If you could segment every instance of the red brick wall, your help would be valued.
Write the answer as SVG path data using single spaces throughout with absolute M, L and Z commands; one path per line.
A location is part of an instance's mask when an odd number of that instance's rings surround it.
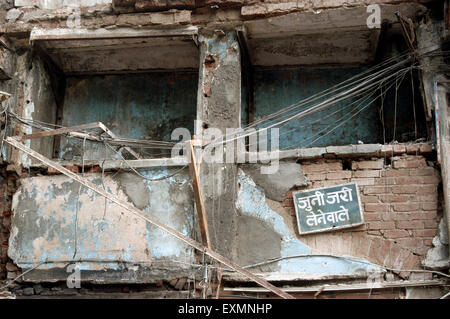
M 311 182 L 310 188 L 326 187 L 345 183 L 354 182 L 358 184 L 364 211 L 365 225 L 351 229 L 335 232 L 298 236 L 304 243 L 311 247 L 313 252 L 352 256 L 365 259 L 373 263 L 391 268 L 402 269 L 421 269 L 421 261 L 431 247 L 433 238 L 437 233 L 439 220 L 441 216 L 441 208 L 439 202 L 438 189 L 440 181 L 440 171 L 429 165 L 424 157 L 420 155 L 405 155 L 388 158 L 356 159 L 323 159 L 312 161 L 301 161 L 302 169 L 304 173 Z M 291 191 L 284 201 L 283 206 L 294 216 L 294 211 Z M 409 272 L 400 272 L 401 277 L 408 278 Z M 429 277 L 429 274 L 419 276 L 415 274 L 416 277 Z
M 7 258 L 8 243 L 11 221 L 11 205 L 12 195 L 16 189 L 16 178 L 15 174 L 9 173 L 7 172 L 5 167 L 0 167 L 0 279 L 4 279 L 6 277 L 7 273 L 6 265 L 12 265 L 8 257 Z

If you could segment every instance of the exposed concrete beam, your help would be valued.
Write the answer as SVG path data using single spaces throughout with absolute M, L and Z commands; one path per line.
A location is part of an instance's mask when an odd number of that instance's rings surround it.
M 71 39 L 80 40 L 111 39 L 126 38 L 165 37 L 196 35 L 198 31 L 197 26 L 186 26 L 188 27 L 159 29 L 134 29 L 130 28 L 106 29 L 102 28 L 96 29 L 69 29 L 71 28 L 46 29 L 34 28 L 30 35 L 30 41 L 47 40 L 67 40 Z
M 448 234 L 450 234 L 450 137 L 449 108 L 447 94 L 447 89 L 436 81 L 434 86 L 437 119 L 436 119 L 439 130 L 437 136 L 437 144 L 439 145 L 440 155 L 438 160 L 440 160 L 441 168 L 443 191 L 445 212 L 446 216 Z
M 431 66 L 434 64 L 443 64 L 443 60 L 441 56 L 422 57 L 420 62 L 423 67 L 421 71 L 421 81 L 423 93 L 422 95 L 424 103 L 425 113 L 427 120 L 429 121 L 433 118 L 434 108 L 434 91 L 433 87 L 435 72 L 442 68 L 439 66 Z M 440 44 L 441 40 L 440 38 L 443 24 L 430 21 L 427 23 L 420 23 L 416 31 L 417 37 L 418 54 L 423 54 L 431 52 L 434 50 L 440 49 Z
M 293 287 L 285 288 L 282 290 L 291 293 L 309 293 L 316 292 L 322 288 L 322 291 L 346 291 L 361 290 L 378 289 L 401 288 L 408 287 L 441 286 L 447 286 L 448 282 L 444 280 L 420 280 L 414 281 L 406 280 L 408 281 L 379 282 L 348 284 L 327 285 L 304 287 Z M 257 287 L 225 287 L 223 291 L 244 292 L 252 292 L 256 293 L 261 292 L 268 292 L 266 289 Z
M 191 26 L 182 28 L 168 29 L 136 30 L 127 28 L 117 28 L 113 30 L 101 29 L 90 30 L 86 29 L 52 29 L 48 30 L 38 29 L 33 29 L 30 38 L 35 48 L 41 47 L 43 52 L 47 55 L 67 74 L 92 74 L 134 72 L 145 72 L 150 70 L 191 69 L 198 69 L 198 51 L 193 39 L 197 33 L 197 27 Z
M 243 75 L 245 77 L 247 94 L 248 119 L 248 123 L 253 123 L 255 118 L 255 113 L 254 90 L 254 86 L 253 67 L 250 55 L 250 48 L 248 43 L 247 34 L 245 27 L 241 27 L 236 31 L 240 47 L 242 59 L 242 63 Z

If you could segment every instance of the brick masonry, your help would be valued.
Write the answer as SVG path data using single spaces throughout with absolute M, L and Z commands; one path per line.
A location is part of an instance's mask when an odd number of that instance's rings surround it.
M 0 167 L 0 279 L 9 278 L 14 278 L 19 270 L 10 260 L 7 255 L 9 234 L 11 223 L 11 206 L 12 196 L 17 188 L 17 174 L 6 171 L 6 167 Z
M 314 161 L 301 161 L 303 171 L 312 184 L 308 188 L 326 187 L 353 182 L 358 184 L 364 213 L 365 225 L 340 231 L 302 236 L 298 237 L 312 249 L 313 253 L 326 253 L 336 255 L 346 255 L 364 259 L 376 264 L 395 269 L 421 269 L 421 261 L 432 246 L 432 240 L 438 231 L 438 223 L 442 215 L 442 210 L 439 199 L 440 171 L 430 165 L 422 155 L 408 155 L 405 148 L 405 154 L 393 157 L 389 159 L 391 163 L 385 163 L 385 158 L 359 159 L 346 160 L 338 159 L 322 159 Z M 295 215 L 291 190 L 286 197 L 282 204 L 291 215 Z M 411 273 L 402 271 L 396 271 L 403 278 L 408 278 Z M 431 274 L 421 274 L 420 277 L 430 278 Z

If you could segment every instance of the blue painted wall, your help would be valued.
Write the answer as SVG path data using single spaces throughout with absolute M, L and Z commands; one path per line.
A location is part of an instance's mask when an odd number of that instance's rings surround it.
M 101 121 L 117 135 L 122 137 L 151 139 L 169 141 L 172 130 L 178 127 L 185 127 L 193 133 L 194 122 L 196 115 L 196 104 L 198 73 L 193 72 L 175 73 L 155 73 L 99 76 L 73 77 L 68 78 L 63 112 L 63 126 L 70 126 Z M 80 142 L 70 142 L 63 137 L 60 149 L 60 157 L 69 159 L 80 154 Z M 99 151 L 96 156 L 101 156 Z M 151 154 L 158 154 L 158 151 Z
M 19 190 L 15 194 L 13 207 L 14 217 L 9 248 L 9 255 L 21 268 L 32 268 L 33 263 L 47 261 L 46 268 L 61 267 L 64 263 L 78 261 L 84 264 L 83 269 L 87 270 L 108 269 L 118 270 L 123 263 L 148 265 L 157 261 L 193 262 L 193 248 L 153 225 L 124 211 L 118 206 L 110 202 L 105 202 L 105 198 L 84 187 L 80 187 L 78 183 L 63 175 L 51 176 L 43 176 L 24 179 Z M 133 173 L 105 174 L 104 181 L 101 174 L 87 174 L 86 178 L 99 187 L 104 186 L 107 191 L 116 195 L 122 200 L 130 202 L 137 206 L 146 214 L 192 238 L 194 230 L 194 206 L 190 183 L 187 169 L 171 177 L 157 182 L 144 181 Z M 150 179 L 160 178 L 172 174 L 175 169 L 160 168 L 140 170 L 141 174 Z M 139 203 L 133 202 L 139 197 Z
M 375 103 L 359 114 L 329 134 L 315 141 L 319 137 L 326 134 L 334 127 L 334 123 L 342 118 L 346 118 L 354 106 L 348 105 L 353 100 L 347 100 L 337 105 L 299 120 L 295 120 L 280 128 L 280 149 L 289 148 L 355 144 L 360 140 L 366 143 L 375 143 L 380 142 L 381 124 L 379 120 L 377 107 Z M 333 68 L 298 68 L 276 69 L 265 69 L 255 70 L 254 75 L 255 99 L 255 120 L 268 115 L 308 97 L 331 87 L 365 70 L 357 67 L 349 68 Z M 247 111 L 244 89 L 243 94 L 243 124 L 246 119 L 244 115 Z M 326 116 L 329 116 L 324 121 L 317 121 Z

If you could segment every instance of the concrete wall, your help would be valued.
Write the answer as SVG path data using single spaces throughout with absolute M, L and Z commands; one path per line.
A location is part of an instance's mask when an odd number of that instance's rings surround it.
M 14 77 L 8 80 L 0 81 L 0 89 L 11 93 L 11 97 L 9 100 L 9 110 L 22 117 L 28 120 L 35 120 L 47 123 L 54 124 L 56 120 L 57 110 L 55 95 L 55 88 L 52 83 L 51 72 L 47 63 L 40 57 L 32 55 L 29 51 L 21 51 L 14 55 L 14 60 L 15 68 Z M 27 166 L 38 163 L 30 158 L 26 155 L 11 149 L 5 144 L 2 153 L 3 159 L 9 162 L 15 161 L 17 166 L 22 165 Z M 52 156 L 53 152 L 53 138 L 42 138 L 44 139 L 26 140 L 24 143 L 28 146 L 46 156 Z M 10 118 L 9 125 L 7 134 L 30 134 L 41 130 L 28 126 L 20 126 Z
M 365 143 L 379 143 L 380 127 L 376 103 L 365 110 L 328 135 L 315 141 L 318 138 L 328 132 L 327 127 L 339 121 L 346 119 L 348 115 L 358 105 L 349 105 L 357 99 L 349 99 L 324 111 L 316 113 L 303 119 L 293 121 L 280 128 L 280 148 L 288 148 L 311 147 L 335 145 L 357 144 L 359 140 Z M 254 73 L 255 89 L 255 120 L 266 116 L 331 87 L 363 71 L 363 68 L 350 68 L 341 67 L 337 68 L 312 68 L 265 70 L 259 70 Z M 366 106 L 362 104 L 358 109 Z M 326 120 L 320 120 L 326 116 Z M 306 109 L 302 107 L 297 110 Z
M 123 271 L 123 265 L 138 272 L 151 266 L 160 271 L 161 262 L 171 265 L 180 262 L 192 263 L 194 258 L 192 248 L 133 215 L 124 211 L 119 207 L 68 178 L 61 175 L 50 177 L 46 176 L 22 179 L 21 186 L 14 196 L 13 205 L 13 217 L 8 254 L 18 266 L 24 269 L 30 268 L 38 262 L 46 262 L 39 270 L 52 269 L 63 269 L 71 262 L 78 262 L 82 270 L 87 271 Z M 86 177 L 95 184 L 103 187 L 165 224 L 176 229 L 184 234 L 195 238 L 195 228 L 192 192 L 186 171 L 163 181 L 152 182 L 144 180 L 133 173 L 121 173 L 117 174 L 107 174 L 103 180 L 101 174 L 87 174 Z M 172 173 L 170 169 L 141 170 L 145 178 L 157 178 Z M 106 277 L 96 276 L 92 278 L 86 275 L 85 280 L 105 280 Z M 113 282 L 122 282 L 120 272 L 117 277 L 107 279 Z
M 161 73 L 156 72 L 144 74 L 113 75 L 78 77 L 69 77 L 67 83 L 62 122 L 62 126 L 71 126 L 100 121 L 118 136 L 130 138 L 141 138 L 167 141 L 171 141 L 171 134 L 174 129 L 180 127 L 188 129 L 193 135 L 194 121 L 196 116 L 197 72 L 181 72 Z M 62 138 L 60 149 L 60 158 L 65 159 L 81 158 L 83 141 L 78 140 Z M 85 152 L 85 159 L 111 158 L 111 151 L 88 143 Z M 170 157 L 170 150 L 158 150 L 144 149 L 146 156 L 155 155 Z
M 383 105 L 384 113 L 384 127 L 380 115 L 381 99 L 374 100 L 365 110 L 350 118 L 354 114 L 369 103 L 359 104 L 355 102 L 360 96 L 343 101 L 332 107 L 301 119 L 292 121 L 280 128 L 280 148 L 318 147 L 336 145 L 357 144 L 359 140 L 367 144 L 389 142 L 393 140 L 395 131 L 395 140 L 405 142 L 419 138 L 426 138 L 427 134 L 423 106 L 420 94 L 419 82 L 414 75 L 414 96 L 411 87 L 411 79 L 408 74 L 400 85 L 397 94 L 397 109 L 395 105 L 395 92 L 393 88 L 388 91 Z M 366 69 L 362 67 L 346 67 L 318 68 L 306 67 L 304 68 L 269 69 L 259 69 L 254 72 L 255 120 L 273 113 L 346 80 Z M 243 123 L 245 123 L 248 107 L 245 99 L 243 99 Z M 343 125 L 329 133 L 333 127 L 344 121 Z M 415 107 L 416 119 L 414 116 L 413 105 Z M 246 95 L 245 87 L 242 96 Z M 417 136 L 414 134 L 417 125 Z M 297 109 L 303 110 L 306 106 Z
M 62 0 L 64 1 L 58 0 L 14 0 L 14 7 L 27 7 L 32 6 L 43 9 L 56 9 L 73 6 L 86 7 L 105 4 L 111 4 L 113 0 Z
M 446 242 L 438 226 L 442 221 L 439 187 L 440 174 L 431 151 L 421 155 L 420 149 L 410 151 L 403 145 L 395 145 L 395 156 L 380 153 L 372 159 L 356 155 L 342 159 L 329 154 L 308 160 L 295 156 L 274 179 L 262 179 L 250 173 L 247 167 L 234 164 L 202 165 L 201 179 L 214 247 L 242 265 L 275 258 L 284 259 L 252 269 L 273 280 L 363 278 L 383 265 L 404 270 L 422 268 L 421 263 L 432 247 Z M 189 24 L 212 27 L 201 31 L 196 43 L 200 51 L 200 72 L 194 75 L 164 74 L 116 75 L 69 78 L 64 107 L 63 126 L 102 121 L 120 136 L 166 139 L 173 126 L 193 125 L 194 114 L 212 128 L 236 127 L 245 120 L 241 89 L 241 50 L 233 30 L 244 21 L 294 12 L 320 12 L 311 10 L 341 6 L 345 1 L 282 2 L 274 1 L 254 1 L 246 5 L 236 1 L 207 1 L 203 4 L 219 4 L 220 10 L 190 11 L 198 2 L 188 2 L 172 11 L 132 14 L 127 11 L 158 11 L 168 9 L 167 2 L 159 7 L 156 1 L 101 1 L 101 7 L 82 9 L 81 27 L 90 28 L 176 26 Z M 94 282 L 115 283 L 120 282 L 139 283 L 191 276 L 196 271 L 183 263 L 197 262 L 193 250 L 171 237 L 143 223 L 63 176 L 37 176 L 45 171 L 30 170 L 21 174 L 21 185 L 14 198 L 12 222 L 8 210 L 3 213 L 3 230 L 8 231 L 12 223 L 9 247 L 2 242 L 2 263 L 6 261 L 5 250 L 19 267 L 26 269 L 40 261 L 47 261 L 43 269 L 31 272 L 24 280 L 41 281 L 65 280 L 67 263 L 78 262 L 87 273 L 83 279 Z M 7 32 L 21 48 L 17 56 L 19 71 L 13 85 L 1 83 L 14 91 L 14 104 L 21 115 L 52 122 L 55 108 L 49 73 L 39 59 L 32 59 L 29 50 L 27 34 L 35 26 L 50 28 L 66 27 L 71 10 L 45 8 L 35 1 L 8 2 L 0 10 L 0 32 Z M 191 188 L 187 171 L 160 182 L 147 182 L 131 174 L 121 171 L 107 173 L 104 182 L 106 188 L 166 224 L 198 240 Z M 359 183 L 366 225 L 342 231 L 303 236 L 297 234 L 291 190 L 343 184 L 351 181 Z M 336 83 L 359 71 L 346 66 L 341 68 L 260 70 L 255 72 L 257 117 L 277 111 L 282 107 Z M 380 141 L 381 132 L 375 107 L 315 145 L 339 145 L 363 141 L 367 143 Z M 289 146 L 292 141 L 311 136 L 325 128 L 322 122 L 298 134 L 286 134 L 280 147 Z M 80 155 L 73 146 L 62 141 L 62 159 Z M 399 99 L 399 113 L 410 113 L 409 92 Z M 141 170 L 147 178 L 170 174 L 174 169 Z M 429 274 L 412 275 L 406 271 L 396 271 L 403 278 L 429 278 Z M 399 127 L 407 122 L 406 133 L 411 130 L 410 114 L 399 118 Z M 98 185 L 103 186 L 101 174 L 85 175 Z M 318 15 L 317 25 L 325 25 L 331 15 Z M 50 151 L 50 144 L 30 145 L 46 153 Z M 97 156 L 99 150 L 91 150 L 89 156 Z M 339 15 L 343 21 L 352 14 Z M 22 164 L 30 161 L 25 157 L 20 157 Z M 200 132 L 207 127 L 197 127 L 195 132 Z M 15 134 L 32 132 L 16 130 Z M 296 15 L 290 19 L 301 19 Z

